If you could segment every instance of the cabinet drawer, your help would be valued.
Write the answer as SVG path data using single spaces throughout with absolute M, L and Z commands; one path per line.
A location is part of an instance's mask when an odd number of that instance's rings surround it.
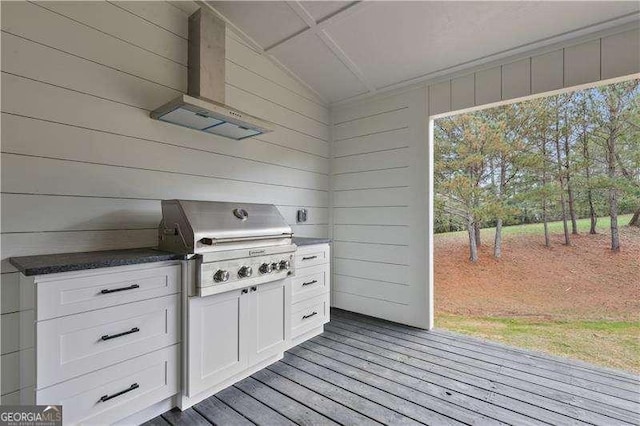
M 329 255 L 329 244 L 321 244 L 323 245 L 304 246 L 297 249 L 295 257 L 295 264 L 296 270 L 300 268 L 304 268 L 316 265 L 329 263 L 330 258 Z
M 292 283 L 292 302 L 295 303 L 329 292 L 329 273 L 330 269 L 328 264 L 323 264 L 301 269 L 296 272 L 296 276 L 291 279 Z
M 180 319 L 178 295 L 164 297 L 40 322 L 36 324 L 37 336 L 37 390 L 60 382 L 179 342 Z
M 99 273 L 95 273 L 78 277 L 71 277 L 52 281 L 44 280 L 37 283 L 37 304 L 38 320 L 48 319 L 148 299 L 174 294 L 180 291 L 181 269 L 180 264 L 160 267 L 150 267 L 119 272 L 103 270 Z
M 292 339 L 304 333 L 324 324 L 329 321 L 329 293 L 294 304 L 292 308 L 291 324 L 292 330 L 291 337 Z
M 179 345 L 174 345 L 62 383 L 36 392 L 37 404 L 54 405 L 63 405 L 64 424 L 110 424 L 142 410 L 179 392 Z

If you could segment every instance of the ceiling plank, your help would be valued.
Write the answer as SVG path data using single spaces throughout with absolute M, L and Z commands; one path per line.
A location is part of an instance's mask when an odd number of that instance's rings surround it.
M 286 1 L 291 8 L 309 27 L 309 31 L 313 32 L 331 51 L 340 61 L 346 67 L 354 74 L 367 89 L 369 93 L 374 93 L 376 89 L 367 79 L 359 68 L 340 46 L 335 42 L 325 30 L 320 28 L 313 17 L 304 7 L 300 1 Z M 353 8 L 346 8 L 334 14 L 328 19 L 334 18 L 339 16 L 343 13 Z M 287 41 L 297 38 L 297 36 L 290 37 Z
M 362 1 L 358 1 L 316 22 L 312 17 L 311 18 L 315 25 L 313 27 L 308 24 L 309 28 L 305 29 L 270 46 L 265 47 L 265 51 L 269 51 L 283 44 L 288 43 L 301 37 L 311 32 L 314 32 L 314 29 L 318 30 L 322 30 L 338 22 L 363 10 L 370 5 L 368 2 Z M 305 14 L 311 16 L 308 11 L 302 7 L 305 11 Z M 299 3 L 297 2 L 287 2 L 290 3 Z
M 329 103 L 327 99 L 305 81 L 287 67 L 271 54 L 270 54 L 258 43 L 214 7 L 205 0 L 195 0 L 195 2 L 198 6 L 207 8 L 226 23 L 233 32 L 250 46 L 253 50 L 262 55 L 263 55 L 275 65 L 307 88 L 318 97 L 318 99 L 326 105 Z

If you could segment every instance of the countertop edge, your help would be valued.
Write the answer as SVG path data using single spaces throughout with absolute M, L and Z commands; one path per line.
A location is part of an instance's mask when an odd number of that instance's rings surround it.
M 104 258 L 100 259 L 100 251 L 94 252 L 67 253 L 71 258 L 68 263 L 63 262 L 57 263 L 53 261 L 48 266 L 45 262 L 41 265 L 32 266 L 19 261 L 28 257 L 31 260 L 39 256 L 26 256 L 9 258 L 9 263 L 25 276 L 33 276 L 46 275 L 58 273 L 71 272 L 140 264 L 179 260 L 185 259 L 185 255 L 165 252 L 143 254 L 138 257 L 133 256 L 118 258 L 113 255 L 119 250 L 115 250 L 104 253 Z M 97 259 L 87 260 L 79 260 L 74 263 L 73 255 L 81 256 L 89 253 L 94 253 Z M 127 249 L 124 249 L 123 254 L 127 254 Z M 49 255 L 42 255 L 44 258 Z

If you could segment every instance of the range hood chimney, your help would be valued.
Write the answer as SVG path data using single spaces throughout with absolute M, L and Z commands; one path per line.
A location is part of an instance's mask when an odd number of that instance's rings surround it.
M 239 140 L 272 131 L 272 124 L 268 122 L 225 105 L 225 49 L 226 27 L 225 22 L 206 9 L 200 8 L 189 17 L 188 70 L 188 95 L 184 94 L 150 113 L 152 118 L 205 132 Z

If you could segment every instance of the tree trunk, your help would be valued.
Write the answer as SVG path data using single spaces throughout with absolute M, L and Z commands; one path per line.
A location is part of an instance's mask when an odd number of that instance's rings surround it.
M 496 225 L 495 235 L 494 248 L 494 257 L 496 258 L 500 258 L 501 256 L 501 248 L 502 238 L 501 234 L 502 226 L 502 219 L 498 219 Z
M 546 247 L 550 247 L 550 239 L 548 227 L 547 202 L 546 192 L 543 194 L 542 204 L 543 218 L 545 245 Z M 548 158 L 547 155 L 547 136 L 546 131 L 543 136 L 542 149 L 543 157 L 542 180 L 543 187 L 545 191 L 546 191 L 547 179 L 547 165 L 546 163 Z M 546 127 L 546 120 L 545 125 Z
M 478 261 L 478 254 L 476 238 L 475 222 L 472 216 L 469 216 L 467 220 L 467 229 L 469 238 L 470 248 L 470 261 L 474 263 Z
M 583 155 L 585 167 L 585 173 L 587 189 L 587 198 L 589 206 L 590 225 L 590 229 L 589 233 L 593 235 L 597 233 L 597 217 L 593 201 L 593 194 L 591 186 L 591 161 L 589 147 L 589 142 L 587 136 L 587 123 L 586 111 L 583 124 L 582 140 L 583 148 Z
M 475 236 L 476 246 L 479 247 L 482 245 L 481 242 L 481 235 L 480 233 L 481 229 L 480 224 L 479 222 L 475 222 L 474 225 L 474 230 Z
M 568 175 L 567 177 L 567 185 L 568 201 L 569 213 L 571 221 L 572 234 L 577 235 L 578 233 L 577 217 L 574 206 L 574 194 Z
M 610 180 L 609 197 L 609 201 L 611 225 L 610 224 L 611 234 L 611 250 L 615 252 L 620 250 L 619 234 L 617 221 L 618 211 L 618 204 L 617 189 L 614 182 L 616 171 L 616 129 L 612 128 L 607 143 L 607 166 L 608 176 Z
M 633 215 L 629 223 L 629 226 L 633 226 L 640 227 L 640 208 L 638 208 Z
M 501 156 L 500 165 L 500 179 L 498 191 L 498 198 L 501 205 L 502 205 L 506 189 L 507 182 L 506 181 L 507 177 L 506 176 L 507 171 L 504 156 Z M 501 257 L 501 250 L 502 236 L 501 234 L 503 221 L 502 217 L 497 219 L 496 227 L 494 245 L 494 257 L 498 259 Z
M 619 235 L 617 219 L 618 217 L 618 213 L 617 192 L 615 188 L 611 188 L 609 191 L 610 213 L 611 223 L 611 250 L 617 253 L 620 249 Z
M 558 113 L 556 113 L 556 121 L 555 144 L 557 159 L 558 176 L 560 187 L 560 194 L 561 214 L 563 225 L 565 241 L 565 245 L 570 245 L 570 239 L 568 226 L 567 217 L 565 194 L 565 189 L 564 174 L 562 168 L 562 155 L 560 145 L 559 120 Z
M 565 128 L 564 144 L 565 164 L 565 177 L 567 189 L 569 215 L 571 220 L 572 234 L 578 235 L 577 216 L 575 211 L 574 194 L 571 183 L 571 173 L 570 154 L 569 131 Z M 565 126 L 568 126 L 567 121 L 567 116 L 565 113 Z
M 596 225 L 597 227 L 597 217 L 594 206 L 593 202 L 592 193 L 591 189 L 588 189 L 588 200 L 590 211 L 590 234 L 594 235 L 597 234 Z

